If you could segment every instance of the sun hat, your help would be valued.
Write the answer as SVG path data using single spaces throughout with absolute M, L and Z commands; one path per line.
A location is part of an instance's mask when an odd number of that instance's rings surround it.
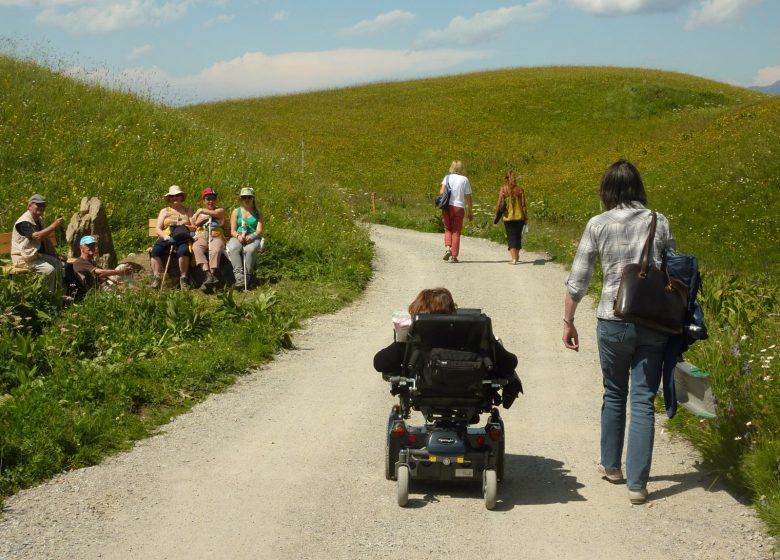
M 212 188 L 208 187 L 203 189 L 201 193 L 201 197 L 204 198 L 208 195 L 212 195 L 216 197 L 217 195 L 216 191 Z
M 80 245 L 87 245 L 96 244 L 97 242 L 96 238 L 94 236 L 90 235 L 84 235 L 80 240 Z
M 164 196 L 164 198 L 168 199 L 169 197 L 179 195 L 183 195 L 183 200 L 186 199 L 186 194 L 180 187 L 176 185 L 172 185 Z
M 38 204 L 44 204 L 47 202 L 45 197 L 39 194 L 33 194 L 28 200 L 28 205 L 33 203 Z
M 250 187 L 245 187 L 241 189 L 239 197 L 249 196 L 254 197 L 255 195 L 254 189 Z

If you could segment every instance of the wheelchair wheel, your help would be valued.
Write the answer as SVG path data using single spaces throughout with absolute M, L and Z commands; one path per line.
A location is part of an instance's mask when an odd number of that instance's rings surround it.
M 499 446 L 497 456 L 497 463 L 496 470 L 497 482 L 502 482 L 504 475 L 505 449 L 505 435 L 499 443 Z
M 492 469 L 487 469 L 483 471 L 483 490 L 486 509 L 491 510 L 496 506 L 497 500 L 497 478 L 496 471 Z
M 408 502 L 409 480 L 409 467 L 406 465 L 402 465 L 398 467 L 397 480 L 397 504 L 402 507 L 406 506 Z
M 385 474 L 386 480 L 395 480 L 395 463 L 397 460 L 397 456 L 394 457 L 391 451 L 392 447 L 391 446 L 390 436 L 388 435 L 386 443 L 385 452 Z

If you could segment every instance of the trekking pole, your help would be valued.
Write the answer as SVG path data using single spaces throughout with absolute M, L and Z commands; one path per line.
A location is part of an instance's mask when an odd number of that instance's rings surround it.
M 172 259 L 173 252 L 174 246 L 172 242 L 171 244 L 168 257 L 164 271 L 164 272 L 160 286 L 160 291 L 162 291 L 167 274 L 170 263 Z
M 243 257 L 244 279 L 244 288 L 245 292 L 248 291 L 248 278 L 247 261 L 246 263 L 248 253 L 246 249 L 246 246 L 244 244 L 243 249 Z
M 210 217 L 206 229 L 208 237 L 207 248 L 207 271 L 212 273 L 211 266 L 211 253 L 212 223 Z

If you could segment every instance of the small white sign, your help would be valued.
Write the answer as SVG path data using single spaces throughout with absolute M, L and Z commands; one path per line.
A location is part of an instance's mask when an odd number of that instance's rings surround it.
M 455 471 L 455 476 L 458 477 L 473 477 L 473 469 L 471 468 L 456 468 Z

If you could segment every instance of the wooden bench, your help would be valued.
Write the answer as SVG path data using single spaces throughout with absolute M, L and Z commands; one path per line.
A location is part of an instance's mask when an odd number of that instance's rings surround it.
M 0 255 L 10 255 L 11 251 L 12 234 L 9 232 L 0 233 Z M 31 272 L 31 270 L 25 267 L 21 267 L 10 263 L 10 258 L 8 263 L 4 262 L 0 264 L 0 271 L 6 274 L 17 274 Z M 56 249 L 56 239 L 54 235 L 50 235 L 48 239 Z

